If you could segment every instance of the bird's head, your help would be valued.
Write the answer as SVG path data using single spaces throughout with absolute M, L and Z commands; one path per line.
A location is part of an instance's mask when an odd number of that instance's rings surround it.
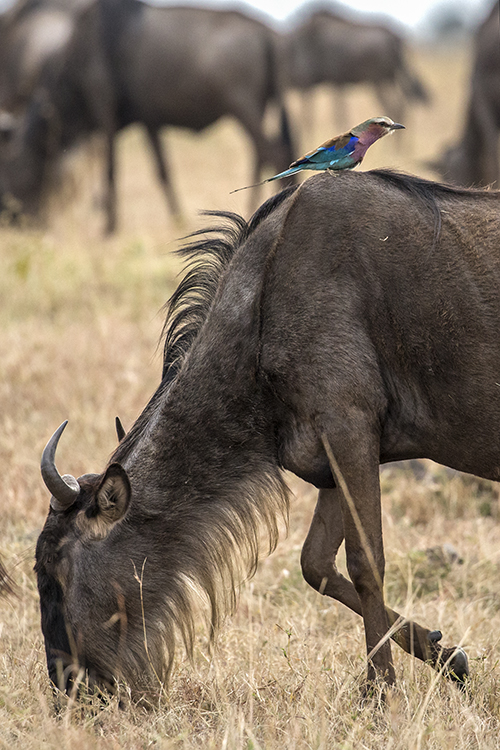
M 352 129 L 351 134 L 358 137 L 362 143 L 366 143 L 369 145 L 382 137 L 399 129 L 405 129 L 404 125 L 395 122 L 390 118 L 386 116 L 380 116 L 374 118 L 368 119 Z

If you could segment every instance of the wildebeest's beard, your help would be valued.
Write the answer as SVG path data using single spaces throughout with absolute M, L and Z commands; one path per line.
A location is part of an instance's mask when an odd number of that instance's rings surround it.
M 56 687 L 71 694 L 77 689 L 85 673 L 90 683 L 108 686 L 112 683 L 112 674 L 96 663 L 88 668 L 86 652 L 82 647 L 85 622 L 78 624 L 74 621 L 70 594 L 74 585 L 75 573 L 75 563 L 78 557 L 78 548 L 81 543 L 78 529 L 75 525 L 76 519 L 88 502 L 85 492 L 81 492 L 74 504 L 67 511 L 55 512 L 51 509 L 44 528 L 37 542 L 35 568 L 40 599 L 42 632 L 44 636 L 47 664 L 50 679 Z M 95 602 L 90 605 L 95 613 Z
M 46 658 L 49 677 L 53 684 L 64 690 L 72 688 L 72 678 L 66 670 L 69 666 L 71 673 L 74 660 L 72 653 L 62 607 L 63 601 L 63 594 L 60 584 L 40 566 L 37 569 L 38 588 L 40 597 L 41 615 L 41 626 L 45 641 Z

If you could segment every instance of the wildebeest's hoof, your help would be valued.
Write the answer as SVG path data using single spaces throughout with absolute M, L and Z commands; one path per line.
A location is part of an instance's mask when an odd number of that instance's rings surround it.
M 465 651 L 460 647 L 443 648 L 437 645 L 443 634 L 439 631 L 433 631 L 429 633 L 428 638 L 431 644 L 431 650 L 433 655 L 432 662 L 435 669 L 439 670 L 443 669 L 443 674 L 449 679 L 457 683 L 461 689 L 465 686 L 466 679 L 469 675 L 468 657 Z
M 469 675 L 469 671 L 468 658 L 466 652 L 461 647 L 457 647 L 454 654 L 450 660 L 449 677 L 458 683 L 462 687 L 465 685 L 466 679 Z
M 428 633 L 428 640 L 433 644 L 434 644 L 441 640 L 442 636 L 442 635 L 441 631 L 437 630 L 435 630 Z

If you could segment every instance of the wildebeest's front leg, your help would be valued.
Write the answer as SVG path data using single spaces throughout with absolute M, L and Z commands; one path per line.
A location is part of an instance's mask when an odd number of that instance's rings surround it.
M 311 525 L 302 551 L 301 562 L 304 578 L 317 591 L 340 602 L 358 614 L 362 614 L 361 602 L 353 584 L 338 571 L 336 565 L 336 555 L 344 539 L 344 530 L 341 503 L 341 493 L 339 488 L 320 490 Z M 430 631 L 413 621 L 405 619 L 398 612 L 386 607 L 388 623 L 391 626 L 398 622 L 400 627 L 390 636 L 403 650 L 423 661 L 428 662 L 437 669 L 448 662 L 446 674 L 452 678 L 461 681 L 467 674 L 467 658 L 462 650 L 454 648 L 442 648 L 437 644 L 440 636 L 439 631 Z
M 154 154 L 158 177 L 162 186 L 169 208 L 171 214 L 174 219 L 179 219 L 181 215 L 177 199 L 170 177 L 170 171 L 166 154 L 165 147 L 160 138 L 160 134 L 158 128 L 154 126 L 148 126 L 147 129 L 148 138 Z
M 108 74 L 108 64 L 101 59 L 100 54 L 96 54 L 92 59 L 89 72 L 85 77 L 84 89 L 87 101 L 92 115 L 104 136 L 104 170 L 103 203 L 106 224 L 105 229 L 106 234 L 110 234 L 115 231 L 117 214 L 116 197 L 116 138 L 119 128 L 117 117 L 117 105 L 113 80 Z M 94 88 L 95 81 L 99 81 L 99 94 L 97 97 Z

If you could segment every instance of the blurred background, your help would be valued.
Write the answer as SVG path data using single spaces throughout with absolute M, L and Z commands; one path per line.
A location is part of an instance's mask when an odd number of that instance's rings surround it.
M 464 185 L 493 185 L 498 179 L 498 127 L 500 120 L 500 48 L 497 4 L 487 0 L 425 0 L 420 3 L 317 2 L 187 3 L 183 6 L 127 0 L 21 0 L 5 3 L 0 18 L 0 204 L 4 222 L 16 224 L 23 217 L 52 227 L 64 210 L 81 211 L 87 228 L 100 221 L 99 232 L 112 233 L 127 221 L 129 230 L 183 224 L 201 208 L 228 208 L 247 213 L 278 186 L 232 196 L 231 191 L 287 168 L 290 162 L 320 143 L 370 117 L 383 114 L 406 124 L 406 132 L 371 149 L 363 167 L 390 166 Z
M 491 4 L 486 0 L 426 0 L 418 3 L 403 3 L 396 0 L 379 0 L 375 3 L 370 0 L 345 0 L 345 2 L 332 2 L 328 4 L 342 7 L 347 11 L 361 12 L 370 15 L 382 15 L 397 20 L 414 34 L 423 35 L 441 34 L 443 24 L 459 26 L 465 29 L 469 28 L 479 21 Z M 208 0 L 204 3 L 187 0 L 182 5 L 204 6 L 217 9 L 230 8 L 239 8 L 242 12 L 256 10 L 279 22 L 289 21 L 293 14 L 305 5 L 304 0 L 254 0 L 254 2 L 239 2 L 232 0 Z M 4 11 L 16 5 L 16 0 L 0 0 L 0 11 Z M 181 4 L 167 0 L 150 0 L 150 4 L 162 6 L 171 6 Z

